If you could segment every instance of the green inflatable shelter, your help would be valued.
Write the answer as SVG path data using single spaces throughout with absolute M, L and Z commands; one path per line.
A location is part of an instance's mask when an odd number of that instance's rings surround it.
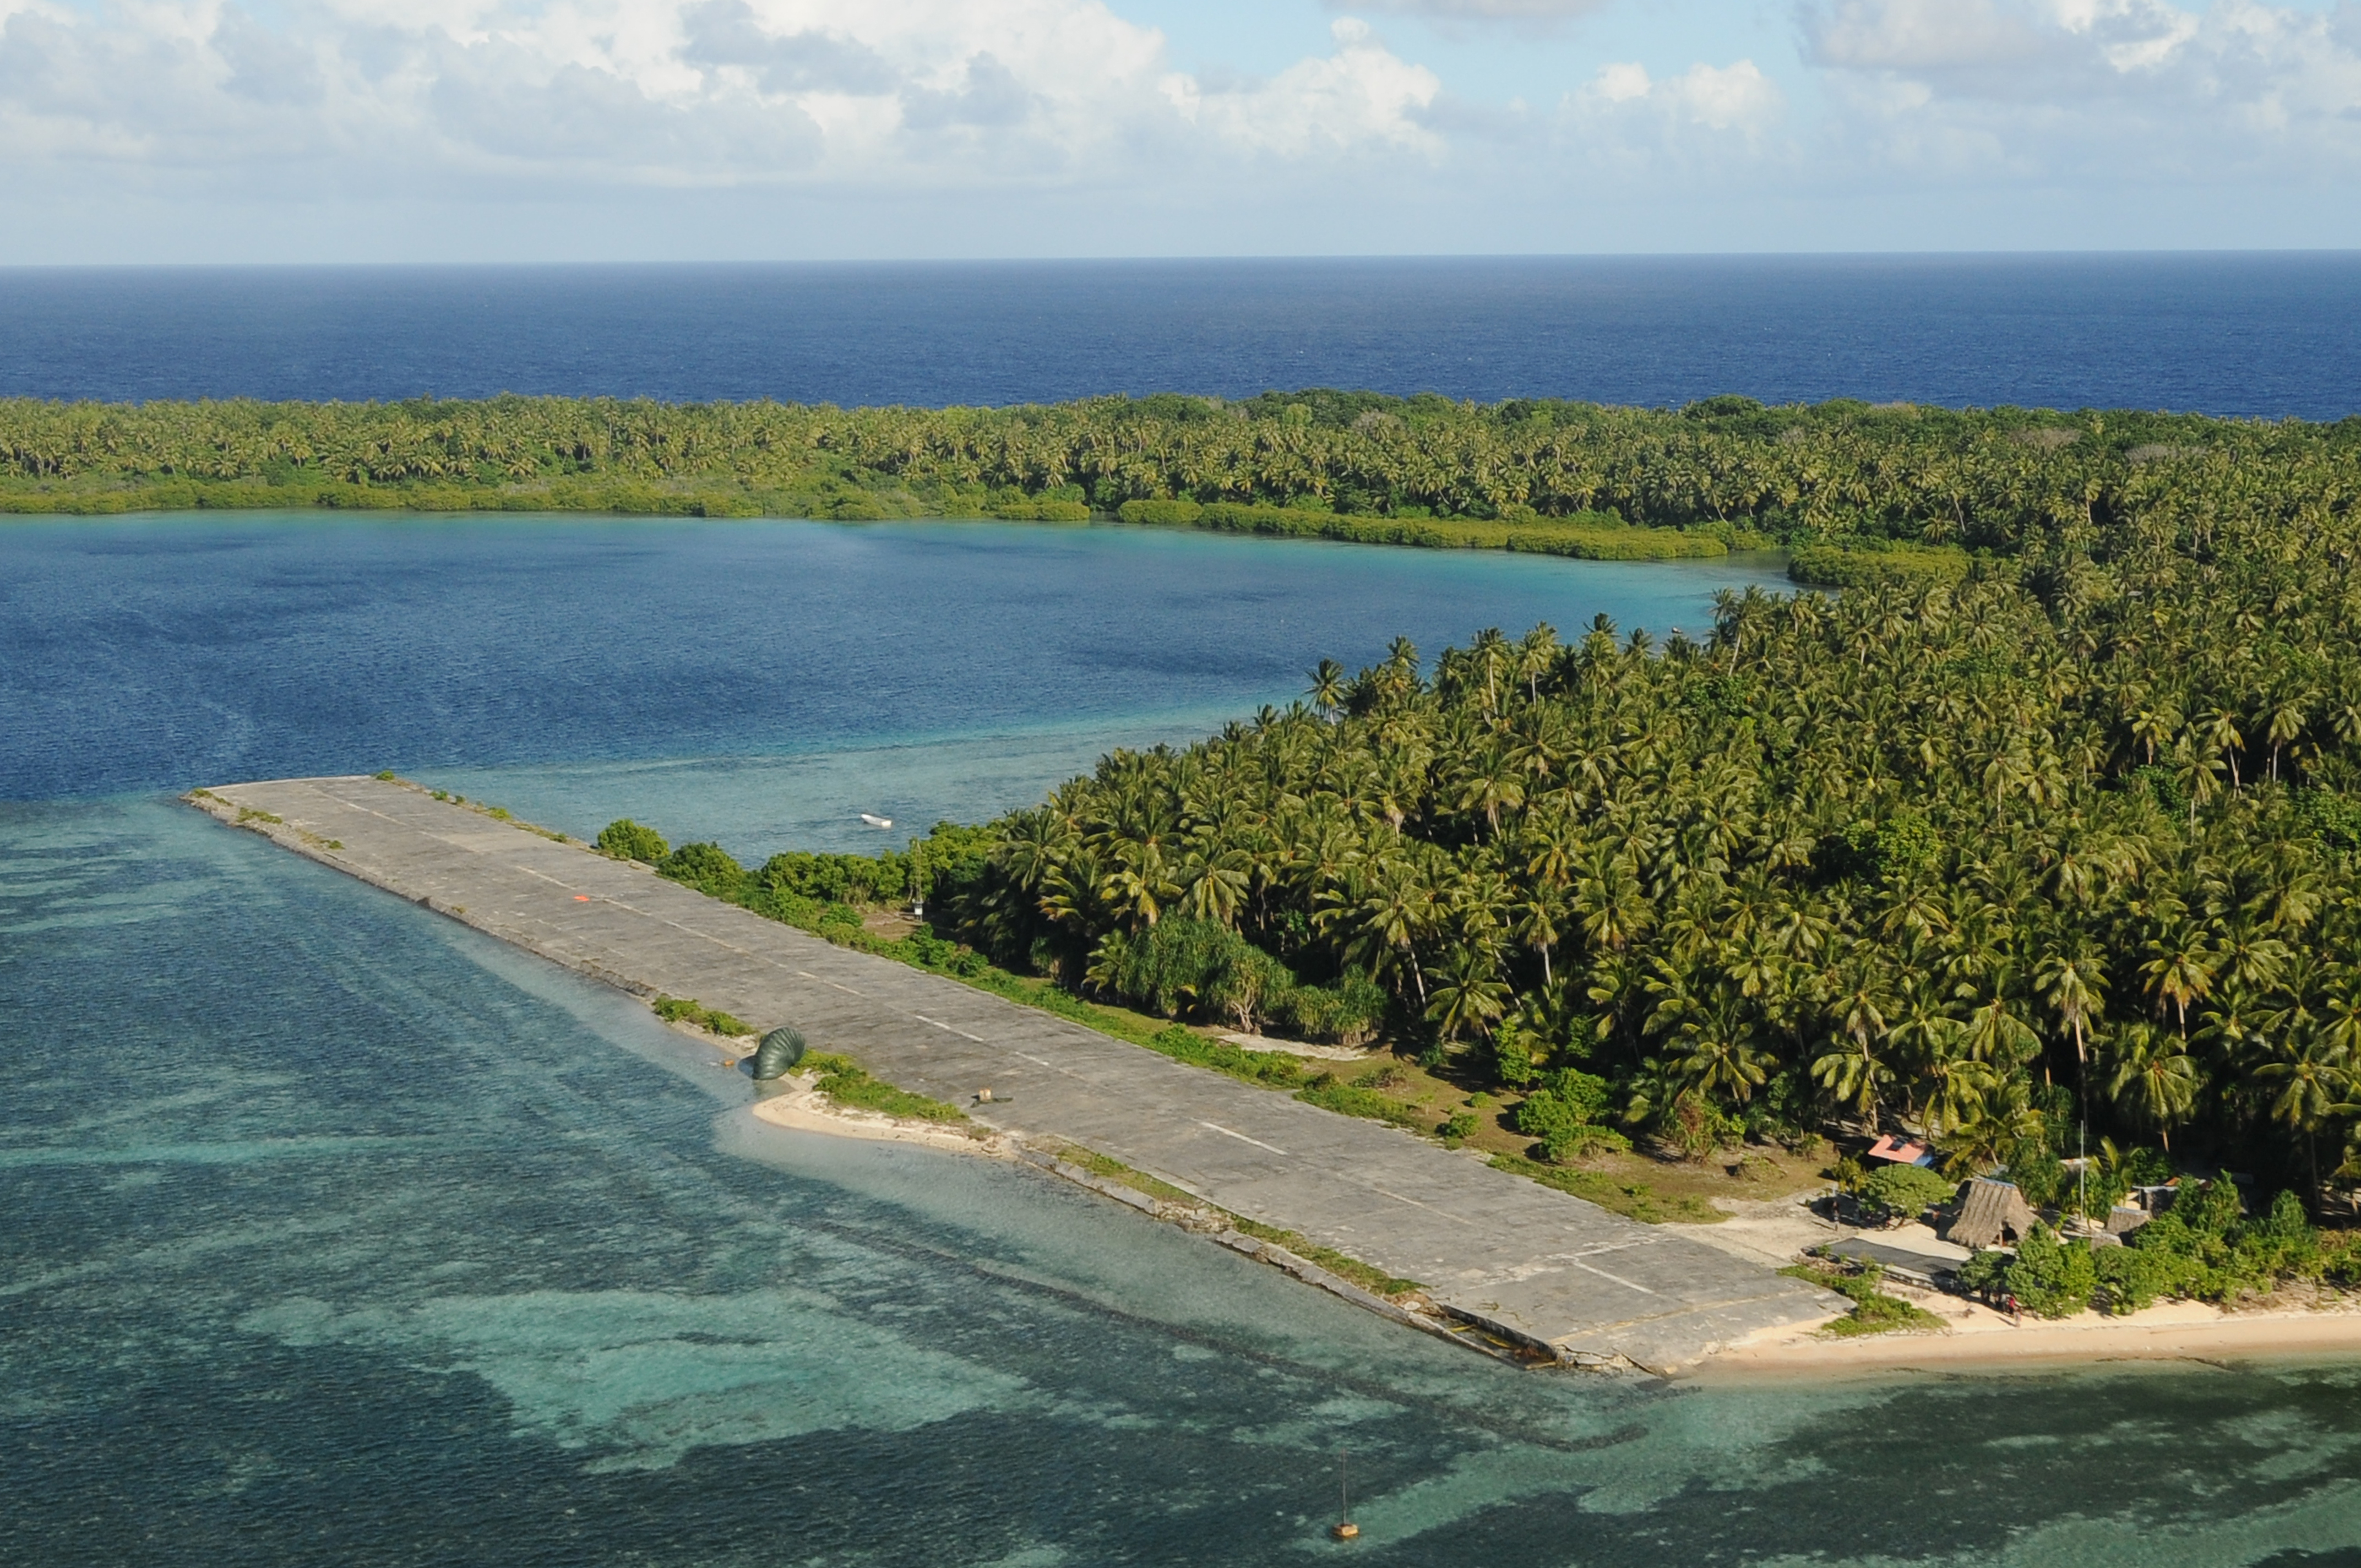
M 792 1070 L 803 1058 L 807 1049 L 807 1044 L 804 1036 L 792 1027 L 779 1027 L 763 1036 L 755 1051 L 753 1076 L 757 1080 L 774 1080 Z

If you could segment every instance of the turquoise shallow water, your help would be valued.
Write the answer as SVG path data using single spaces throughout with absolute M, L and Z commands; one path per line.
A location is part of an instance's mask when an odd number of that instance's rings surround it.
M 1123 684 L 1075 652 L 1104 620 L 1154 617 L 1153 564 L 1093 542 L 1057 627 L 974 588 L 937 674 L 1078 695 L 926 744 L 889 730 L 848 746 L 849 709 L 797 692 L 861 624 L 816 617 L 784 643 L 803 663 L 728 660 L 762 615 L 686 609 L 637 642 L 628 615 L 598 621 L 614 551 L 640 584 L 697 581 L 753 535 L 349 532 L 303 538 L 234 521 L 218 536 L 137 524 L 84 537 L 65 566 L 57 531 L 0 536 L 8 600 L 9 680 L 76 663 L 104 674 L 49 716 L 39 749 L 14 731 L 0 816 L 0 1562 L 33 1563 L 1291 1563 L 1339 1553 L 1321 1538 L 1340 1449 L 1351 1452 L 1365 1561 L 1428 1563 L 2361 1563 L 2361 1368 L 2244 1365 L 1698 1390 L 1516 1373 L 1396 1330 L 1291 1281 L 1020 1168 L 790 1135 L 748 1117 L 743 1083 L 633 1003 L 122 784 L 123 758 L 175 758 L 181 784 L 236 761 L 288 772 L 405 748 L 569 826 L 640 798 L 755 850 L 836 821 L 840 798 L 957 802 L 963 788 L 1031 793 L 1100 733 L 1185 721 L 1193 706 L 1250 702 L 1315 654 L 1215 624 L 1232 675 L 1177 674 L 1185 703 L 1091 707 Z M 1399 618 L 1459 616 L 1545 590 L 1582 615 L 1578 573 L 1550 586 L 1360 575 L 1356 553 L 1182 557 L 1197 573 L 1255 572 L 1279 609 L 1380 644 Z M 570 767 L 578 715 L 629 713 L 632 683 L 651 680 L 713 746 L 686 759 L 617 722 Z M 806 556 L 776 570 L 807 597 L 866 603 Z M 456 714 L 508 717 L 470 758 Z M 553 620 L 580 615 L 609 630 L 571 641 Z M 537 572 L 527 543 L 575 565 Z M 790 744 L 803 721 L 835 743 Z
M 1024 1170 L 917 1151 L 797 1137 L 751 1120 L 742 1081 L 631 1003 L 168 804 L 136 800 L 0 809 L 0 948 L 11 1060 L 0 1183 L 9 1219 L 0 1266 L 0 1560 L 14 1563 L 1292 1563 L 1317 1556 L 1338 1450 L 1351 1452 L 1367 1561 L 1439 1563 L 1885 1563 L 2186 1564 L 2359 1562 L 2361 1410 L 2353 1369 L 2222 1367 L 1702 1390 L 1517 1373 L 1399 1331 L 1259 1267 Z

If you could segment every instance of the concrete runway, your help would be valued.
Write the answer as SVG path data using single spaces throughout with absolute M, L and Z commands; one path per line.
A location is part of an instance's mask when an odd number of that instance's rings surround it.
M 1445 1310 L 1579 1362 L 1623 1360 L 1653 1372 L 1675 1373 L 1753 1332 L 1828 1316 L 1843 1304 L 1828 1294 L 1713 1248 L 1607 1212 L 1386 1125 L 1332 1113 L 882 958 L 841 948 L 572 843 L 561 844 L 405 784 L 357 776 L 212 786 L 207 807 L 253 828 L 288 848 L 581 973 L 637 993 L 690 997 L 763 1028 L 792 1023 L 819 1048 L 851 1054 L 883 1080 L 966 1107 L 977 1120 L 1025 1138 L 1065 1140 L 1104 1153 L 1240 1216 L 1286 1230 L 1422 1285 Z M 995 1102 L 970 1104 L 988 1086 Z

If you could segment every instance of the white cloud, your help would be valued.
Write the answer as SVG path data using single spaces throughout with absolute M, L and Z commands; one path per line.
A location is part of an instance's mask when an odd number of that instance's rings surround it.
M 1855 153 L 1905 164 L 1974 166 L 2026 176 L 2109 171 L 2201 181 L 2263 176 L 2298 183 L 2361 160 L 2361 32 L 2349 0 L 2329 14 L 2239 0 L 2219 0 L 2199 10 L 2160 0 L 1828 0 L 1800 10 L 1806 60 L 1824 69 L 1848 119 L 1834 133 Z
M 1295 158 L 1319 149 L 1340 150 L 1361 145 L 1392 146 L 1436 157 L 1444 144 L 1418 117 L 1440 93 L 1441 82 L 1431 71 L 1395 58 L 1361 20 L 1341 17 L 1330 28 L 1337 49 L 1329 57 L 1301 60 L 1268 81 L 1212 91 L 1188 77 L 1169 77 L 1165 91 L 1184 117 L 1239 147 Z
M 1433 157 L 1442 143 L 1415 118 L 1441 88 L 1433 72 L 1398 59 L 1356 21 L 1337 22 L 1335 49 L 1249 85 L 1213 88 L 1170 69 L 1162 34 L 1123 19 L 1100 0 L 282 0 L 263 13 L 231 0 L 103 0 L 95 12 L 36 0 L 0 16 L 0 156 L 12 162 L 159 163 L 235 178 L 241 170 L 298 159 L 325 159 L 356 186 L 386 175 L 428 183 L 443 174 L 675 184 L 773 182 L 889 186 L 1112 173 L 1145 162 L 1256 155 L 1312 159 L 1368 148 Z
M 1667 125 L 1754 136 L 1767 130 L 1785 111 L 1784 94 L 1750 59 L 1721 67 L 1698 62 L 1678 76 L 1655 81 L 1639 62 L 1606 64 L 1569 102 L 1577 115 L 1644 115 Z
M 1376 0 L 1352 7 L 1396 14 L 1419 15 L 1449 20 L 1503 20 L 1526 21 L 1564 19 L 1600 10 L 1609 0 Z

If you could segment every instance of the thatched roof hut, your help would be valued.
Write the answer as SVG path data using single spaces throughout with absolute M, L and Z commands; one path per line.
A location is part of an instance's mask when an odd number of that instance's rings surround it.
M 1944 1238 L 1957 1245 L 1978 1248 L 2014 1244 L 2030 1232 L 2037 1218 L 2015 1184 L 1984 1179 L 1970 1180 Z

